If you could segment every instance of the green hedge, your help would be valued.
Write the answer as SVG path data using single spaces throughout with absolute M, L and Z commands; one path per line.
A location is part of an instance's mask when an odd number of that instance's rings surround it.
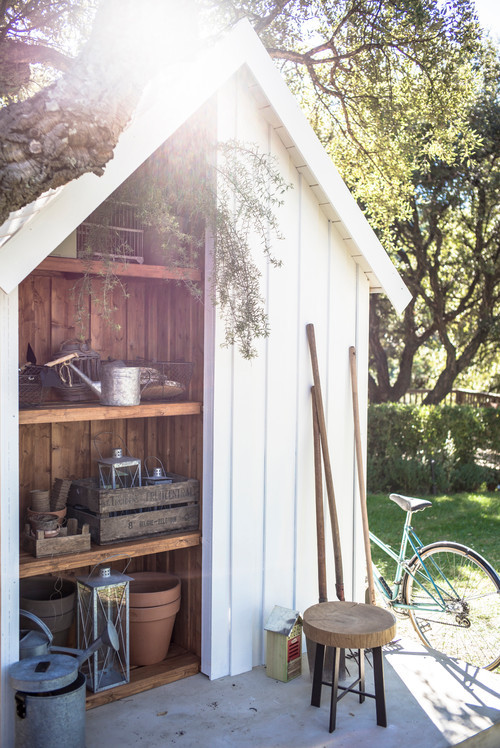
M 395 491 L 417 495 L 448 492 L 473 491 L 486 487 L 491 490 L 500 483 L 500 415 L 494 408 L 450 405 L 426 406 L 419 405 L 380 404 L 369 406 L 368 419 L 368 439 L 367 480 L 368 490 L 373 493 Z

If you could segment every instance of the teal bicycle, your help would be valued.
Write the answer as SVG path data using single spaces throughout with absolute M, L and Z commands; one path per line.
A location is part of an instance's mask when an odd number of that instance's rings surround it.
M 411 525 L 412 514 L 432 506 L 430 501 L 390 493 L 390 499 L 400 506 L 406 513 L 399 554 L 370 531 L 370 539 L 397 563 L 394 581 L 390 586 L 373 563 L 374 583 L 391 608 L 408 615 L 419 637 L 426 646 L 491 671 L 500 665 L 500 577 L 493 567 L 480 554 L 460 543 L 441 541 L 423 545 Z M 408 544 L 414 553 L 407 559 Z

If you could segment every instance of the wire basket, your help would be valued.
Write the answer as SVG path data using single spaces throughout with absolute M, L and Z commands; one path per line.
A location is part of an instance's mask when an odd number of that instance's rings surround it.
M 43 399 L 44 390 L 42 376 L 43 366 L 29 365 L 23 368 L 19 373 L 19 407 L 28 407 L 36 405 L 40 405 Z
M 193 362 L 186 362 L 141 361 L 137 362 L 127 362 L 127 365 L 140 366 L 141 401 L 155 400 L 178 401 L 187 399 L 189 387 L 193 372 Z

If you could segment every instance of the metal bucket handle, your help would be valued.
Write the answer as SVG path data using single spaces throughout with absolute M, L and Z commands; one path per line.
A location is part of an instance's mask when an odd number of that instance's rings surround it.
M 19 612 L 21 617 L 24 617 L 29 619 L 35 623 L 41 628 L 43 632 L 48 638 L 48 648 L 51 644 L 53 639 L 52 633 L 46 624 L 34 614 L 32 612 L 21 609 Z
M 146 473 L 146 477 L 150 479 L 151 476 L 148 470 L 147 464 L 148 460 L 152 459 L 158 461 L 162 469 L 164 475 L 165 474 L 166 476 L 166 472 L 164 466 L 162 462 L 158 457 L 154 456 L 149 456 L 145 458 L 144 462 L 144 466 Z
M 93 440 L 94 446 L 97 452 L 100 460 L 104 459 L 102 454 L 98 446 L 98 442 L 103 440 L 99 439 L 105 434 L 109 434 L 115 439 L 119 439 L 121 443 L 124 450 L 124 456 L 131 456 L 127 446 L 123 439 L 120 435 L 110 431 L 102 431 L 95 436 Z

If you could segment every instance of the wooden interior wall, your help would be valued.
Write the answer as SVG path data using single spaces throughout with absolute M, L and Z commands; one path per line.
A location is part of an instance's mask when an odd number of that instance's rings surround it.
M 94 437 L 102 431 L 110 431 L 122 437 L 131 455 L 144 459 L 149 456 L 160 457 L 166 469 L 202 481 L 202 415 L 160 418 L 26 425 L 20 426 L 20 517 L 23 524 L 31 489 L 49 489 L 55 478 L 84 478 L 97 473 Z M 182 283 L 136 279 L 126 279 L 127 298 L 119 288 L 114 290 L 115 312 L 112 325 L 106 324 L 95 301 L 89 303 L 90 320 L 85 328 L 91 347 L 105 360 L 109 357 L 130 360 L 140 357 L 162 360 L 193 361 L 194 371 L 187 400 L 201 401 L 203 389 L 203 306 Z M 71 292 L 78 278 L 60 274 L 50 276 L 36 271 L 21 284 L 19 291 L 20 325 L 19 355 L 23 358 L 30 342 L 39 363 L 45 363 L 57 353 L 63 341 L 76 337 L 74 300 Z M 178 644 L 198 653 L 201 645 L 201 555 L 199 547 L 132 560 L 127 571 L 146 569 L 171 570 L 183 579 L 183 603 L 177 619 L 174 637 Z M 123 569 L 124 565 L 118 562 L 114 567 Z

